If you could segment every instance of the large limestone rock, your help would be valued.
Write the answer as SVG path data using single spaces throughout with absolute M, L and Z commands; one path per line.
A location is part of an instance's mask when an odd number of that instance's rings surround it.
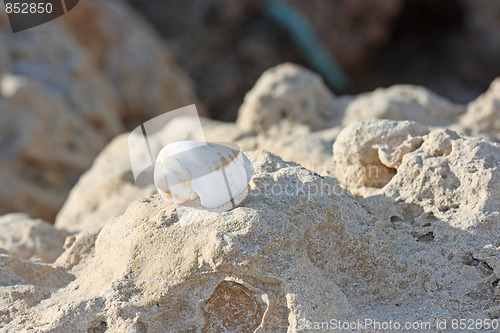
M 7 255 L 0 255 L 3 269 L 0 302 L 4 309 L 1 328 L 8 331 L 27 329 L 46 331 L 201 332 L 295 332 L 312 330 L 320 323 L 335 318 L 346 320 L 365 318 L 399 321 L 428 320 L 433 322 L 437 312 L 444 318 L 454 318 L 460 315 L 477 318 L 493 318 L 498 317 L 495 298 L 499 294 L 498 279 L 500 268 L 497 258 L 500 249 L 482 232 L 473 234 L 452 226 L 415 205 L 380 196 L 358 201 L 340 188 L 334 178 L 320 176 L 293 163 L 288 163 L 267 152 L 260 151 L 248 154 L 256 171 L 249 185 L 249 195 L 238 208 L 224 213 L 213 213 L 186 208 L 180 211 L 157 195 L 135 201 L 121 217 L 109 219 L 103 228 L 84 231 L 68 240 L 65 253 L 52 265 L 35 264 Z M 42 280 L 33 278 L 38 271 L 47 272 Z
M 59 228 L 74 232 L 90 228 L 102 226 L 109 218 L 122 215 L 132 202 L 150 195 L 156 192 L 151 179 L 150 186 L 138 185 L 134 179 L 129 152 L 129 132 L 118 136 L 101 152 L 90 169 L 83 174 L 71 191 L 69 196 L 57 216 L 55 225 Z M 231 123 L 225 123 L 202 118 L 203 129 L 206 140 L 214 142 L 238 142 L 244 150 L 254 148 L 255 137 L 250 138 L 247 132 Z M 188 129 L 197 129 L 197 119 L 181 119 L 180 122 L 173 121 L 168 123 L 153 137 L 148 138 L 150 146 L 154 146 L 159 150 L 162 146 L 161 142 L 169 142 L 181 140 L 198 140 L 196 132 Z M 140 150 L 144 149 L 140 142 L 137 146 L 131 148 Z
M 121 1 L 84 1 L 62 18 L 38 29 L 49 29 L 48 33 L 32 30 L 12 35 L 6 16 L 3 12 L 0 19 L 0 138 L 1 145 L 0 154 L 0 213 L 23 211 L 47 221 L 52 222 L 69 191 L 81 173 L 88 169 L 99 152 L 113 137 L 144 120 L 173 109 L 196 102 L 190 82 L 174 63 L 159 38 L 153 33 L 151 28 Z
M 68 234 L 66 231 L 57 229 L 52 225 L 44 221 L 31 219 L 26 214 L 18 213 L 5 215 L 0 217 L 0 247 L 6 250 L 11 254 L 17 257 L 25 259 L 40 260 L 44 262 L 50 263 L 54 262 L 63 251 L 63 245 Z
M 128 134 L 124 134 L 115 138 L 99 155 L 90 169 L 83 174 L 71 191 L 69 196 L 56 218 L 56 226 L 72 232 L 80 231 L 90 227 L 102 226 L 105 221 L 111 217 L 122 215 L 131 203 L 137 200 L 148 196 L 155 192 L 153 187 L 139 187 L 134 180 L 130 160 L 128 142 Z M 206 140 L 210 142 L 232 142 L 238 144 L 241 149 L 245 151 L 263 149 L 282 154 L 283 159 L 299 163 L 305 167 L 325 176 L 331 172 L 331 162 L 332 156 L 331 147 L 340 129 L 336 128 L 310 133 L 306 130 L 300 134 L 290 134 L 279 136 L 274 133 L 263 133 L 256 136 L 232 123 L 226 123 L 203 118 L 201 122 Z M 163 137 L 164 143 L 166 138 L 172 139 L 180 125 L 184 134 L 194 125 L 191 121 L 183 120 L 182 124 L 176 123 L 168 124 L 157 134 Z M 158 139 L 150 138 L 150 144 L 157 144 Z M 196 139 L 190 136 L 186 139 Z
M 356 123 L 343 129 L 333 147 L 336 174 L 343 186 L 357 194 L 364 197 L 381 194 L 396 200 L 417 205 L 427 212 L 447 221 L 455 227 L 465 229 L 482 225 L 496 231 L 490 237 L 497 237 L 500 216 L 498 210 L 500 206 L 500 171 L 498 167 L 500 163 L 500 145 L 480 139 L 461 136 L 452 130 L 438 129 L 427 134 L 426 127 L 410 122 L 373 121 Z
M 401 120 L 408 120 L 417 122 L 424 125 L 437 126 L 447 126 L 457 121 L 459 115 L 465 112 L 465 107 L 453 104 L 441 97 L 422 87 L 407 85 L 396 85 L 389 88 L 380 88 L 370 93 L 362 94 L 357 97 L 348 105 L 343 122 L 344 125 L 348 125 L 354 122 L 359 121 L 380 119 Z
M 286 63 L 270 69 L 263 73 L 251 91 L 247 93 L 243 105 L 239 108 L 237 123 L 243 129 L 256 133 L 264 132 L 274 126 L 283 126 L 283 123 L 287 123 L 307 125 L 312 131 L 328 128 L 339 123 L 342 119 L 344 108 L 350 98 L 336 100 L 318 75 L 306 69 L 294 64 Z
M 286 125 L 278 127 L 273 127 L 266 131 L 256 135 L 248 131 L 241 128 L 238 124 L 221 122 L 207 119 L 202 119 L 202 125 L 207 141 L 218 142 L 233 142 L 238 144 L 242 150 L 247 151 L 260 150 L 266 150 L 278 155 L 284 160 L 298 163 L 310 170 L 312 170 L 322 175 L 328 175 L 331 171 L 332 145 L 341 130 L 339 126 L 317 131 L 311 132 L 309 127 L 301 124 L 295 124 L 290 127 Z
M 300 123 L 290 124 L 281 123 L 281 126 L 273 127 L 266 131 L 256 135 L 250 131 L 242 129 L 238 124 L 221 122 L 207 119 L 202 119 L 202 125 L 207 141 L 218 142 L 233 142 L 238 144 L 242 150 L 249 151 L 261 149 L 269 151 L 278 155 L 285 160 L 295 162 L 322 175 L 328 175 L 331 171 L 332 145 L 341 130 L 339 126 L 311 132 L 309 127 Z

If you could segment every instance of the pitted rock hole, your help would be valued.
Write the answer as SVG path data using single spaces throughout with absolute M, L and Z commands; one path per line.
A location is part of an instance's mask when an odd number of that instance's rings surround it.
M 205 301 L 202 307 L 205 320 L 205 325 L 202 332 L 253 332 L 261 325 L 267 305 L 262 298 L 262 294 L 251 290 L 239 283 L 231 281 L 222 281 L 215 289 L 211 297 Z
M 89 329 L 86 331 L 89 333 L 104 333 L 108 328 L 108 326 L 106 321 L 98 320 L 97 322 L 93 323 Z

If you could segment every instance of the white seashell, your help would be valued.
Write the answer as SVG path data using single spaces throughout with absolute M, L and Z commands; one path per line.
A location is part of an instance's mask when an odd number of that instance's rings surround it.
M 186 141 L 178 141 L 163 147 L 157 157 L 154 172 L 154 183 L 159 193 L 167 200 L 177 205 L 186 203 L 199 197 L 202 206 L 211 209 L 219 208 L 231 202 L 234 207 L 234 199 L 247 189 L 247 185 L 253 173 L 253 169 L 249 160 L 240 150 L 213 143 Z

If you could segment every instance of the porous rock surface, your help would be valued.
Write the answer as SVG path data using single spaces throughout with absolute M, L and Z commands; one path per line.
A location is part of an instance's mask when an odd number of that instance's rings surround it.
M 227 123 L 206 119 L 202 119 L 202 124 L 205 135 L 207 141 L 216 142 L 233 142 L 239 145 L 242 150 L 247 151 L 260 149 L 269 151 L 278 155 L 286 161 L 292 161 L 300 164 L 307 168 L 323 175 L 329 174 L 331 171 L 332 145 L 342 128 L 338 126 L 321 130 L 314 131 L 307 125 L 296 123 L 292 125 L 288 123 L 277 123 L 266 131 L 256 134 L 242 128 L 236 124 L 232 123 Z
M 340 122 L 346 102 L 343 98 L 336 99 L 326 86 L 318 75 L 306 69 L 294 64 L 286 63 L 270 69 L 263 73 L 253 88 L 247 93 L 243 105 L 239 108 L 237 124 L 242 128 L 255 133 L 263 132 L 284 122 L 307 125 L 313 130 L 318 130 L 328 128 Z
M 40 326 L 40 330 L 80 328 L 84 331 L 103 326 L 115 331 L 146 328 L 150 332 L 168 332 L 191 331 L 197 328 L 209 332 L 231 331 L 250 332 L 260 327 L 268 331 L 285 331 L 291 324 L 293 328 L 299 319 L 351 315 L 354 311 L 332 279 L 325 278 L 309 257 L 308 251 L 315 251 L 314 246 L 336 247 L 334 240 L 318 237 L 324 228 L 341 228 L 348 221 L 372 219 L 348 196 L 332 194 L 337 186 L 335 179 L 325 179 L 295 164 L 286 163 L 274 155 L 260 151 L 250 155 L 256 171 L 250 186 L 250 193 L 241 207 L 223 214 L 191 211 L 178 215 L 175 208 L 157 195 L 140 200 L 131 205 L 122 217 L 110 219 L 96 237 L 94 248 L 86 254 L 88 258 L 75 266 L 67 265 L 68 252 L 87 247 L 79 245 L 90 237 L 77 238 L 52 267 L 72 267 L 68 270 L 75 280 L 32 309 L 36 314 L 32 325 L 48 323 Z M 13 329 L 27 313 L 18 312 L 7 328 Z M 274 184 L 288 187 L 287 192 L 266 188 Z M 308 193 L 305 186 L 310 186 L 316 194 Z M 323 209 L 312 209 L 311 202 L 317 208 L 320 201 Z M 333 204 L 326 198 L 336 198 Z M 355 232 L 364 233 L 364 227 Z M 312 201 L 312 195 L 318 196 Z
M 37 264 L 5 254 L 0 255 L 2 271 L 2 328 L 8 331 L 21 330 L 85 332 L 95 330 L 115 332 L 255 332 L 293 332 L 308 331 L 307 327 L 334 318 L 349 320 L 373 317 L 403 321 L 434 318 L 438 314 L 443 318 L 453 318 L 459 315 L 480 318 L 497 316 L 498 279 L 500 268 L 497 257 L 499 248 L 484 232 L 474 234 L 452 225 L 425 211 L 418 204 L 398 201 L 386 195 L 357 200 L 341 189 L 335 179 L 319 175 L 264 151 L 247 153 L 255 169 L 247 197 L 239 207 L 224 213 L 212 213 L 189 208 L 177 209 L 155 194 L 131 204 L 123 216 L 109 219 L 102 229 L 88 229 L 68 239 L 65 251 L 53 265 Z M 44 272 L 44 279 L 38 281 L 35 272 Z M 487 230 L 487 225 L 479 225 L 478 230 Z
M 17 34 L 11 33 L 7 17 L 4 12 L 0 16 L 0 139 L 2 146 L 0 153 L 0 213 L 22 211 L 51 222 L 80 174 L 90 167 L 95 157 L 113 137 L 145 120 L 172 109 L 196 102 L 191 83 L 174 62 L 160 40 L 148 25 L 121 1 L 91 1 L 80 2 L 77 7 L 62 18 L 36 28 Z

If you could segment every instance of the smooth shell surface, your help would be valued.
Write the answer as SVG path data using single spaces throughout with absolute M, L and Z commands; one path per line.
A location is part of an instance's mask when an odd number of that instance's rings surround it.
M 160 152 L 156 160 L 154 175 L 154 183 L 159 193 L 167 200 L 177 205 L 191 201 L 199 197 L 202 207 L 214 209 L 231 202 L 241 193 L 247 189 L 247 185 L 253 173 L 253 169 L 249 160 L 239 149 L 213 143 L 186 141 L 180 141 L 166 145 Z

